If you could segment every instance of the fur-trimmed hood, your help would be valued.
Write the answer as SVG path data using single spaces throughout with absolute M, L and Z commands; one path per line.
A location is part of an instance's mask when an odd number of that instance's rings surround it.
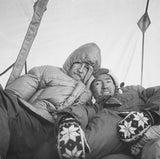
M 89 43 L 85 44 L 81 46 L 70 54 L 70 55 L 65 62 L 63 66 L 63 69 L 68 73 L 72 65 L 76 62 L 81 62 L 86 63 L 92 66 L 93 68 L 93 72 L 95 72 L 100 68 L 101 62 L 101 55 L 100 48 L 96 45 L 98 44 L 92 43 Z

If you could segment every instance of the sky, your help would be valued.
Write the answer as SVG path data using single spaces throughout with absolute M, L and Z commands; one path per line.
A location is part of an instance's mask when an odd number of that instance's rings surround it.
M 102 62 L 102 67 L 109 68 L 116 75 L 120 82 L 124 81 L 126 85 L 135 85 L 140 84 L 141 78 L 142 50 L 142 31 L 138 28 L 137 23 L 145 11 L 147 0 L 50 0 L 47 5 L 47 9 L 43 16 L 37 35 L 34 41 L 27 59 L 27 65 L 29 69 L 35 66 L 46 65 L 52 65 L 62 67 L 66 59 L 69 55 L 71 53 L 80 46 L 89 42 L 94 42 L 101 48 Z M 34 0 L 0 0 L 0 18 L 1 22 L 0 29 L 0 48 L 1 52 L 0 65 L 0 74 L 15 61 L 17 57 L 26 33 L 33 14 L 33 8 Z M 160 85 L 160 71 L 159 73 L 160 63 L 159 61 L 160 57 L 160 0 L 150 0 L 149 3 L 148 12 L 151 22 L 151 24 L 145 33 L 144 55 L 143 84 L 144 87 L 148 87 Z M 0 82 L 4 88 L 9 77 L 11 70 L 0 77 Z

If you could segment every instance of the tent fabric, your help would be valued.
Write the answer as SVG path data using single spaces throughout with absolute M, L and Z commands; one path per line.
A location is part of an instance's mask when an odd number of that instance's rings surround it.
M 26 34 L 22 45 L 18 55 L 15 63 L 14 63 L 12 71 L 7 82 L 6 86 L 20 76 L 24 66 L 25 66 L 25 69 L 26 69 L 26 63 L 27 57 L 29 53 L 31 47 L 37 34 L 40 23 L 43 16 L 43 13 L 46 11 L 48 0 L 40 0 L 36 1 L 33 7 L 34 8 L 34 12 Z M 25 70 L 25 71 L 26 74 L 27 70 Z
M 144 13 L 145 11 L 147 0 L 121 0 L 123 1 L 112 0 L 50 0 L 47 6 L 47 10 L 44 14 L 41 24 L 27 60 L 28 68 L 29 69 L 35 66 L 44 65 L 52 65 L 61 67 L 68 56 L 73 50 L 86 43 L 91 42 L 95 42 L 100 47 L 102 56 L 102 67 L 106 67 L 112 70 L 112 72 L 116 75 L 120 82 L 125 81 L 126 85 L 133 84 L 140 84 L 141 72 L 142 40 L 142 33 L 137 24 L 138 21 Z M 0 48 L 1 52 L 0 63 L 0 72 L 2 72 L 16 60 L 33 14 L 33 7 L 35 0 L 25 0 L 21 1 L 17 0 L 0 0 L 0 17 L 1 21 L 0 30 Z M 160 20 L 160 0 L 150 0 L 148 8 L 148 13 L 151 23 L 145 33 L 144 56 L 143 86 L 148 87 L 158 85 L 160 84 L 160 72 L 158 71 L 160 66 L 159 60 L 160 54 Z M 10 70 L 6 74 L 0 77 L 0 82 L 4 87 L 10 75 Z

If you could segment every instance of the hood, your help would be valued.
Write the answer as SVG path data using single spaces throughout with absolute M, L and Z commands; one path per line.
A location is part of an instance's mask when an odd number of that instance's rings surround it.
M 92 66 L 93 68 L 93 72 L 96 72 L 100 67 L 101 63 L 101 59 L 100 48 L 96 45 L 98 44 L 92 43 L 89 43 L 85 44 L 81 46 L 70 54 L 70 55 L 66 60 L 63 66 L 63 69 L 68 73 L 72 65 L 76 62 L 83 62 L 88 64 Z

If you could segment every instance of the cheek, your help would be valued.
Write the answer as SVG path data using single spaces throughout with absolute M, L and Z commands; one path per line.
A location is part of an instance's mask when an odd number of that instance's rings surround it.
M 93 95 L 98 94 L 98 90 L 95 86 L 92 90 L 92 93 L 95 94 Z
M 111 88 L 113 94 L 115 91 L 115 86 L 113 86 Z
M 100 89 L 99 87 L 96 89 L 96 93 L 99 95 L 103 94 L 102 93 L 101 87 Z

